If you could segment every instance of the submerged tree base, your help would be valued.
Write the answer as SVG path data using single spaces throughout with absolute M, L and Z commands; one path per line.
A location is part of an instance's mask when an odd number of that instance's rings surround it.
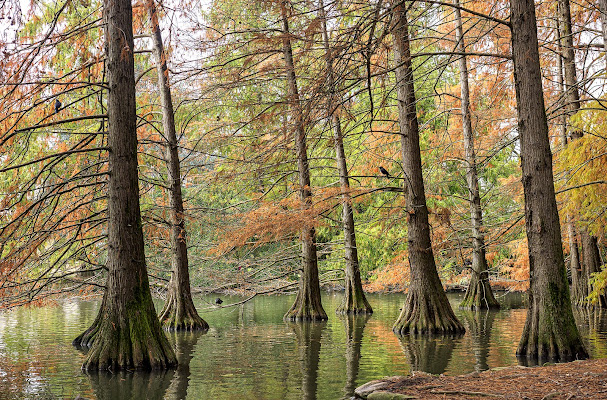
M 187 299 L 175 294 L 170 294 L 168 297 L 163 309 L 160 314 L 159 317 L 163 329 L 170 331 L 205 331 L 209 329 L 208 323 L 201 318 L 196 309 L 191 299 L 192 298 Z
M 328 319 L 328 317 L 322 306 L 320 299 L 320 292 L 318 292 L 318 296 L 302 295 L 302 291 L 300 290 L 297 295 L 295 302 L 282 319 L 289 321 L 323 321 Z
M 393 331 L 398 335 L 413 334 L 461 334 L 465 332 L 465 328 L 456 317 L 441 286 L 441 295 L 423 290 L 417 290 L 414 288 L 410 287 L 408 295 L 405 304 L 399 317 L 393 327 Z
M 346 287 L 344 297 L 341 303 L 336 310 L 336 313 L 341 315 L 350 314 L 356 315 L 361 314 L 372 314 L 373 312 L 372 308 L 367 300 L 365 295 L 360 285 L 347 284 Z
M 517 357 L 531 360 L 552 361 L 568 361 L 589 358 L 581 339 L 575 321 L 571 312 L 567 313 L 560 312 L 551 307 L 544 305 L 538 305 L 531 303 L 528 312 L 523 334 L 516 353 Z
M 160 327 L 152 305 L 151 310 L 142 305 L 138 306 L 129 305 L 119 312 L 104 306 L 106 302 L 105 298 L 96 320 L 91 327 L 73 341 L 73 345 L 82 349 L 88 348 L 87 356 L 82 366 L 83 370 L 91 371 L 96 370 L 107 370 L 111 371 L 133 369 L 154 370 L 169 369 L 177 366 L 177 359 L 164 333 Z
M 468 287 L 464 298 L 462 302 L 459 306 L 460 309 L 478 310 L 487 309 L 500 309 L 500 304 L 495 298 L 488 279 L 479 279 L 477 274 L 473 273 L 473 276 Z

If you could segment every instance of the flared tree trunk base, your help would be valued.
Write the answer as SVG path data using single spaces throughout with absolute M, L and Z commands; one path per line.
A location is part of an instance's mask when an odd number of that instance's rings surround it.
M 336 313 L 341 315 L 350 314 L 356 315 L 361 314 L 372 314 L 373 310 L 368 302 L 360 284 L 357 285 L 349 280 L 346 280 L 346 285 L 344 297 L 340 305 L 336 310 Z
M 205 331 L 209 329 L 209 324 L 200 317 L 191 299 L 185 298 L 176 294 L 169 294 L 166 302 L 159 316 L 160 322 L 164 330 L 171 331 Z
M 523 333 L 516 354 L 519 357 L 524 357 L 530 360 L 538 360 L 542 362 L 549 361 L 557 361 L 564 362 L 579 359 L 587 359 L 588 355 L 581 340 L 572 314 L 560 312 L 549 307 L 542 307 L 531 304 L 528 313 Z
M 73 345 L 80 349 L 89 348 L 82 369 L 87 371 L 102 370 L 116 371 L 121 370 L 163 370 L 177 367 L 177 359 L 164 333 L 160 327 L 152 305 L 151 310 L 143 306 L 135 306 L 131 304 L 119 312 L 102 306 L 93 325 L 73 341 Z
M 487 279 L 479 279 L 478 274 L 473 273 L 472 278 L 468 287 L 464 298 L 462 302 L 459 306 L 460 309 L 476 310 L 499 309 L 500 305 L 494 295 L 489 282 Z
M 301 289 L 297 295 L 295 302 L 290 309 L 285 315 L 283 319 L 287 321 L 321 321 L 328 320 L 328 317 L 322 306 L 320 299 L 320 293 L 316 296 L 310 296 L 302 293 Z
M 393 327 L 393 331 L 397 334 L 401 335 L 410 334 L 450 334 L 455 335 L 465 333 L 465 328 L 457 319 L 441 287 L 440 288 L 441 292 L 426 290 L 415 289 L 410 287 L 406 302 L 400 315 Z M 435 293 L 441 293 L 440 296 Z

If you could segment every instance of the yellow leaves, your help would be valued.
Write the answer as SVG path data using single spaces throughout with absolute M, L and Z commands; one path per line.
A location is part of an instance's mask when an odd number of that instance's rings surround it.
M 602 136 L 607 130 L 607 112 L 594 108 L 591 104 L 588 109 L 582 110 L 572 117 L 572 129 L 582 129 L 586 134 L 581 138 L 572 141 L 556 156 L 556 170 L 557 176 L 562 176 L 557 185 L 557 190 L 560 194 L 557 199 L 564 204 L 561 211 L 572 216 L 596 235 L 604 232 L 604 227 L 607 222 L 605 215 L 605 209 L 607 201 L 607 140 Z

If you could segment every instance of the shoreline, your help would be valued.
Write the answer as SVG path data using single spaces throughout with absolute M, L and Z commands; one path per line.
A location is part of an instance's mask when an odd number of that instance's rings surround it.
M 570 362 L 531 367 L 517 366 L 495 368 L 486 371 L 454 376 L 434 375 L 417 371 L 408 376 L 396 376 L 369 382 L 357 388 L 353 399 L 384 400 L 417 399 L 437 400 L 454 399 L 481 399 L 485 398 L 506 399 L 561 400 L 584 399 L 607 399 L 607 359 L 578 360 Z

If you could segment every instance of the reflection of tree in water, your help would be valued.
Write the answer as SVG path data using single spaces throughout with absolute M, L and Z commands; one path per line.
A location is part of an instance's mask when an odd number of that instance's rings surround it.
M 411 371 L 421 371 L 433 374 L 439 374 L 444 373 L 452 356 L 455 345 L 455 338 L 460 336 L 441 336 L 419 335 L 406 335 L 399 337 L 403 350 L 408 359 L 411 366 Z
M 489 369 L 488 362 L 488 358 L 490 347 L 490 340 L 493 324 L 497 311 L 485 310 L 462 310 L 462 314 L 468 325 L 468 332 L 472 339 L 472 349 L 475 360 L 475 371 L 479 372 L 484 371 Z
M 165 394 L 176 371 L 155 371 L 151 372 L 137 371 L 130 372 L 126 371 L 122 371 L 115 373 L 100 371 L 90 371 L 88 374 L 92 387 L 98 400 L 160 400 L 164 399 Z
M 574 316 L 578 327 L 582 336 L 588 339 L 585 343 L 593 358 L 607 358 L 607 344 L 605 331 L 607 333 L 607 310 L 597 307 L 593 308 L 577 307 L 573 307 Z
M 302 399 L 307 400 L 316 400 L 318 371 L 322 332 L 326 326 L 326 322 L 299 322 L 297 323 L 289 323 L 289 325 L 297 337 L 297 345 L 299 357 L 301 362 L 302 384 Z
M 175 400 L 186 398 L 188 385 L 190 380 L 190 362 L 193 357 L 195 347 L 199 338 L 207 332 L 205 331 L 192 331 L 188 332 L 172 332 L 168 333 L 169 339 L 174 348 L 179 364 L 167 392 L 166 399 Z
M 344 390 L 346 397 L 353 396 L 356 385 L 356 381 L 359 371 L 359 363 L 361 355 L 361 347 L 364 329 L 367 322 L 371 316 L 370 314 L 360 314 L 356 315 L 350 314 L 345 315 L 340 315 L 339 317 L 344 324 L 346 331 L 346 384 Z
M 193 332 L 169 332 L 169 339 L 175 350 L 179 362 L 177 370 L 144 372 L 145 371 L 122 372 L 113 374 L 101 372 L 89 373 L 92 388 L 99 400 L 113 400 L 117 399 L 132 400 L 160 400 L 164 399 L 177 400 L 186 398 L 190 374 L 190 362 L 193 356 L 195 346 L 199 338 L 205 332 L 195 331 Z

